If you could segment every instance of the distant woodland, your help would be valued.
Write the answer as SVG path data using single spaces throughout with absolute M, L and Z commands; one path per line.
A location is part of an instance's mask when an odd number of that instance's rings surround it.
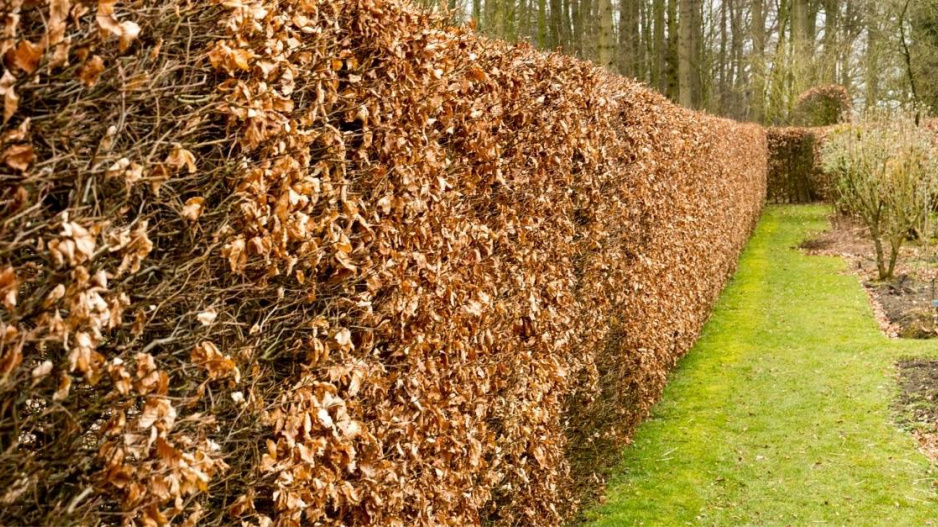
M 459 23 L 471 23 L 484 34 L 514 42 L 523 41 L 542 49 L 555 50 L 584 58 L 627 76 L 641 80 L 683 105 L 739 119 L 772 124 L 790 124 L 799 94 L 817 85 L 838 84 L 847 88 L 858 111 L 876 108 L 899 108 L 938 112 L 938 0 L 448 0 L 444 6 L 433 0 L 421 1 L 443 11 Z

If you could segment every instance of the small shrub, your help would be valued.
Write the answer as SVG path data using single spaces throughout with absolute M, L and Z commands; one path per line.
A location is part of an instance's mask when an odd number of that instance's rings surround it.
M 900 247 L 910 231 L 920 226 L 924 220 L 936 188 L 938 165 L 938 153 L 933 136 L 915 125 L 910 119 L 902 118 L 891 122 L 879 121 L 856 126 L 845 126 L 830 134 L 822 149 L 822 160 L 825 169 L 835 176 L 836 204 L 841 211 L 859 217 L 869 229 L 874 242 L 879 279 L 887 279 L 893 276 Z M 888 261 L 885 252 L 887 244 L 889 252 Z

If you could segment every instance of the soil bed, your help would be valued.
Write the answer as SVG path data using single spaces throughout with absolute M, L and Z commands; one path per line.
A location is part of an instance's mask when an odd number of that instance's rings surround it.
M 934 265 L 935 243 L 928 247 L 916 240 L 907 241 L 902 248 L 894 279 L 883 282 L 877 280 L 877 275 L 873 243 L 866 229 L 854 220 L 835 215 L 831 219 L 832 228 L 815 238 L 801 243 L 801 248 L 810 253 L 845 257 L 850 263 L 851 269 L 857 274 L 871 299 L 873 306 L 883 330 L 891 337 L 926 339 L 938 337 L 938 310 L 933 305 L 938 295 L 938 274 Z
M 903 338 L 916 338 L 920 339 L 935 338 L 938 334 L 938 316 L 936 310 L 932 305 L 935 294 L 935 282 L 926 282 L 913 278 L 908 275 L 903 275 L 890 282 L 884 283 L 864 282 L 864 286 L 873 293 L 882 306 L 887 317 L 890 321 L 900 327 L 899 336 Z
M 933 427 L 938 421 L 938 359 L 917 358 L 902 360 L 897 363 L 899 394 L 897 403 L 903 411 L 901 418 L 904 424 L 921 423 L 928 423 Z
M 915 358 L 902 360 L 897 363 L 899 393 L 896 402 L 897 423 L 908 430 L 918 439 L 922 452 L 934 461 L 938 460 L 938 359 Z

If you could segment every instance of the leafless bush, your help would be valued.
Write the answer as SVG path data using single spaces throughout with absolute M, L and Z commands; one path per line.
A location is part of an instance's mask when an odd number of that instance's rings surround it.
M 823 149 L 824 168 L 836 176 L 837 205 L 844 211 L 860 218 L 869 229 L 874 242 L 879 279 L 887 279 L 893 276 L 900 248 L 910 231 L 921 226 L 930 209 L 930 201 L 938 189 L 938 152 L 933 134 L 917 126 L 911 118 L 895 116 L 887 119 L 881 118 L 837 129 L 826 140 Z

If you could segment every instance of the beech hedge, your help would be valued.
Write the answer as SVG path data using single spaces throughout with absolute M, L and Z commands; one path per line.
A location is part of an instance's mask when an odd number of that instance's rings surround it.
M 760 213 L 766 191 L 767 144 L 765 130 L 679 108 L 647 88 L 571 58 L 491 41 L 395 0 L 102 0 L 94 2 L 12 0 L 5 3 L 0 163 L 0 524 L 254 525 L 558 525 L 576 512 L 581 495 L 599 484 L 597 457 L 624 444 L 661 393 L 669 370 L 693 344 Z
M 768 168 L 768 185 L 767 200 L 773 203 L 808 203 L 832 199 L 833 182 L 823 169 L 820 159 L 820 149 L 825 136 L 836 127 L 772 127 L 767 129 L 769 155 Z
M 793 114 L 794 125 L 808 127 L 818 127 L 831 126 L 852 121 L 853 103 L 848 91 L 843 85 L 827 85 L 815 86 L 801 94 L 798 98 Z

